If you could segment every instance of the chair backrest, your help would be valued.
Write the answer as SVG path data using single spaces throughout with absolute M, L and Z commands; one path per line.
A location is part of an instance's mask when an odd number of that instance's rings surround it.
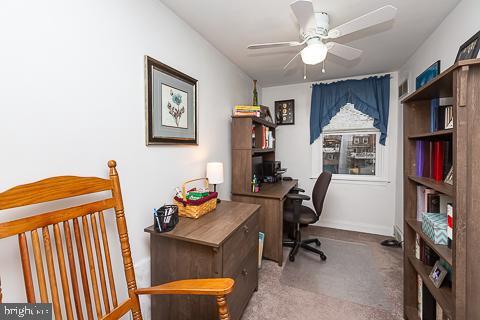
M 324 202 L 329 185 L 331 181 L 332 175 L 330 172 L 322 172 L 318 178 L 317 179 L 312 192 L 312 201 L 316 212 L 318 216 L 320 216 L 322 212 Z
M 12 236 L 18 236 L 19 248 L 27 302 L 52 303 L 55 319 L 93 319 L 98 318 L 115 319 L 132 310 L 133 319 L 141 319 L 138 297 L 135 293 L 136 284 L 118 174 L 115 161 L 111 160 L 107 163 L 110 169 L 109 178 L 65 176 L 55 177 L 24 185 L 17 186 L 0 194 L 0 211 L 20 207 L 106 191 L 110 191 L 105 199 L 58 210 L 0 223 L 0 239 Z M 125 302 L 118 303 L 104 216 L 113 210 L 115 215 L 129 297 Z M 29 251 L 28 238 L 30 238 L 33 251 L 32 260 Z M 39 295 L 35 294 L 34 278 L 38 284 Z M 56 287 L 60 281 L 62 292 Z M 56 270 L 59 270 L 60 279 L 57 279 Z M 46 263 L 47 272 L 43 269 Z M 37 274 L 31 273 L 34 268 Z M 31 260 L 35 261 L 33 268 Z

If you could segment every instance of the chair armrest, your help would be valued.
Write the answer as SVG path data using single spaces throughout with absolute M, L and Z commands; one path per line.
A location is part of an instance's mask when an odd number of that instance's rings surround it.
M 299 192 L 303 193 L 306 191 L 303 189 L 298 187 L 294 187 L 290 190 L 293 191 L 295 193 L 299 193 Z
M 226 295 L 232 292 L 234 285 L 234 280 L 229 278 L 214 278 L 210 279 L 192 279 L 175 281 L 152 287 L 137 289 L 136 294 L 174 294 L 197 295 L 204 295 L 219 296 Z
M 286 195 L 287 200 L 288 199 L 295 200 L 310 200 L 310 197 L 306 195 L 300 194 L 290 193 Z

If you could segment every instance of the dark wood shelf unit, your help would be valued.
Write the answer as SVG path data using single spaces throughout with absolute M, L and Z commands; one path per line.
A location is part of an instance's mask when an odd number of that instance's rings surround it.
M 414 176 L 412 175 L 407 178 L 417 183 L 432 189 L 438 192 L 449 196 L 453 196 L 453 192 L 454 190 L 453 185 L 451 185 L 442 181 L 436 181 L 433 179 L 424 177 L 420 177 Z
M 409 139 L 430 140 L 436 140 L 444 138 L 445 139 L 450 139 L 453 134 L 453 129 L 444 129 L 446 130 L 441 130 L 433 132 L 424 133 L 416 134 L 408 136 Z
M 480 265 L 480 209 L 478 205 L 480 198 L 480 167 L 477 163 L 480 158 L 480 81 L 480 59 L 459 61 L 443 72 L 432 81 L 403 99 L 404 126 L 404 316 L 410 320 L 419 319 L 417 307 L 418 301 L 418 283 L 418 274 L 450 320 L 461 320 L 477 319 L 480 312 L 480 274 L 477 270 Z M 445 246 L 436 245 L 421 231 L 421 222 L 417 222 L 417 188 L 419 184 L 451 197 L 454 210 L 454 220 L 452 250 Z M 447 139 L 452 141 L 454 178 L 453 185 L 427 178 L 416 176 L 416 140 L 425 140 L 434 141 Z M 425 265 L 415 257 L 416 238 L 417 234 L 441 257 L 452 265 L 452 288 L 436 288 L 428 277 L 432 267 Z M 452 98 L 454 123 L 454 128 L 430 133 L 430 113 L 431 99 Z
M 422 230 L 422 222 L 415 219 L 406 219 L 407 224 L 426 242 L 429 247 L 433 249 L 436 253 L 448 263 L 452 265 L 453 260 L 452 251 L 447 245 L 443 245 L 435 244 Z

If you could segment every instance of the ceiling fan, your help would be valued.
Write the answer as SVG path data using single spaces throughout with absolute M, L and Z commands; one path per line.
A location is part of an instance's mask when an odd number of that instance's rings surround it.
M 363 51 L 346 45 L 333 42 L 324 43 L 324 40 L 338 38 L 369 27 L 389 21 L 394 19 L 397 11 L 396 7 L 389 5 L 380 8 L 359 17 L 330 30 L 328 13 L 315 11 L 311 0 L 297 0 L 290 5 L 291 9 L 296 17 L 300 27 L 300 41 L 295 41 L 255 44 L 248 46 L 248 49 L 257 49 L 287 47 L 306 46 L 301 50 L 286 64 L 284 70 L 300 55 L 305 65 L 315 65 L 322 62 L 326 59 L 327 52 L 347 60 L 355 60 L 361 56 Z M 304 68 L 304 78 L 306 78 L 306 68 Z M 322 72 L 326 72 L 323 67 Z

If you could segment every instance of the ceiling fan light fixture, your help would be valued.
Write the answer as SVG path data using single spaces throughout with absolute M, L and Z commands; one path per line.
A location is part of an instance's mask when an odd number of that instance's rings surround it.
M 325 44 L 319 40 L 314 42 L 308 43 L 307 47 L 306 47 L 301 51 L 301 55 L 302 61 L 306 64 L 311 65 L 315 65 L 325 60 L 327 53 L 328 50 Z

